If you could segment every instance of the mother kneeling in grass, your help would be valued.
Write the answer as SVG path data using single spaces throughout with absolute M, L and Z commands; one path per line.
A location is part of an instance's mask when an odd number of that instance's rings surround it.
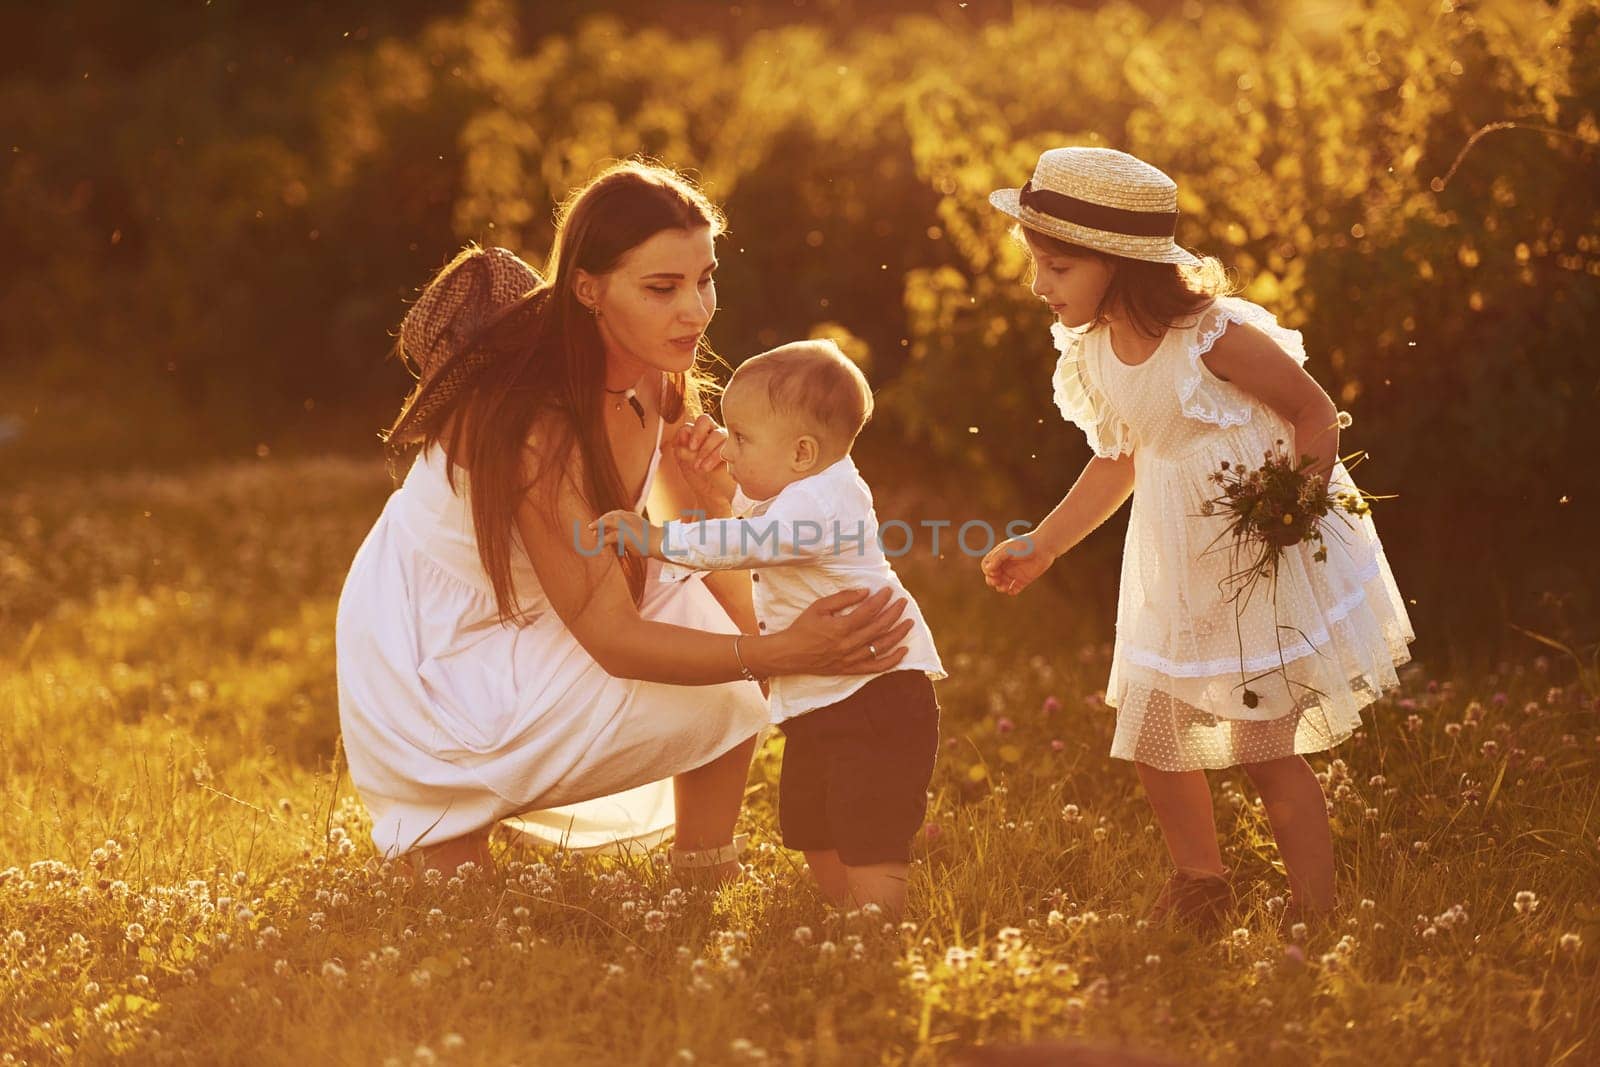
M 467 248 L 439 273 L 405 317 L 398 347 L 420 378 L 386 437 L 391 448 L 422 447 L 352 562 L 337 612 L 337 657 L 341 727 L 353 781 L 371 814 L 378 849 L 448 873 L 467 861 L 489 866 L 488 831 L 502 818 L 526 811 L 551 839 L 581 845 L 645 838 L 676 824 L 672 862 L 721 880 L 739 869 L 733 833 L 756 735 L 769 718 L 759 680 L 778 674 L 882 673 L 904 657 L 904 602 L 858 590 L 819 599 L 782 633 L 757 633 L 748 574 L 723 571 L 677 585 L 657 581 L 658 564 L 599 550 L 587 523 L 614 508 L 729 516 L 734 486 L 717 454 L 722 433 L 701 409 L 711 381 L 701 368 L 705 329 L 715 311 L 715 242 L 724 220 L 701 192 L 671 170 L 632 161 L 613 166 L 571 196 L 561 213 L 544 278 L 506 249 Z

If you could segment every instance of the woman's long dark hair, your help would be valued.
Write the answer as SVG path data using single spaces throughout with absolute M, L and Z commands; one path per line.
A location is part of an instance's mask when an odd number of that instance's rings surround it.
M 1198 264 L 1158 263 L 1109 254 L 1016 225 L 1012 233 L 1032 251 L 1077 258 L 1095 258 L 1114 266 L 1112 278 L 1096 312 L 1093 326 L 1104 325 L 1109 312 L 1120 311 L 1134 328 L 1148 336 L 1158 336 L 1209 306 L 1216 297 L 1231 294 L 1235 289 L 1222 262 L 1213 257 L 1201 257 Z
M 570 196 L 561 207 L 543 284 L 498 316 L 474 343 L 490 357 L 471 383 L 423 434 L 423 448 L 443 443 L 453 462 L 466 470 L 479 557 L 492 585 L 502 623 L 520 619 L 512 573 L 516 513 L 529 491 L 537 491 L 536 503 L 553 508 L 561 480 L 571 475 L 571 452 L 576 446 L 584 482 L 576 487 L 597 515 L 632 506 L 603 426 L 605 350 L 594 318 L 575 296 L 574 282 L 579 268 L 595 276 L 610 272 L 625 254 L 661 231 L 709 228 L 716 238 L 726 225 L 720 211 L 690 182 L 667 168 L 632 160 L 613 165 Z M 660 413 L 669 422 L 701 411 L 714 382 L 699 359 L 687 372 L 668 376 Z M 620 558 L 635 604 L 642 598 L 645 562 L 630 555 Z M 540 454 L 530 454 L 527 446 L 536 421 L 540 422 Z

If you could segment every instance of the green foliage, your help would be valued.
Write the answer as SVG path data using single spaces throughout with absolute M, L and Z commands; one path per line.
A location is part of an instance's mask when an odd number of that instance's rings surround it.
M 11 136 L 0 223 L 9 250 L 0 295 L 9 389 L 0 414 L 21 420 L 22 436 L 6 445 L 10 468 L 174 459 L 254 447 L 370 443 L 407 383 L 384 354 L 406 297 L 466 238 L 512 245 L 536 260 L 548 245 L 553 205 L 609 158 L 647 152 L 698 173 L 731 214 L 714 339 L 730 360 L 833 323 L 861 341 L 882 400 L 877 431 L 924 455 L 915 477 L 977 481 L 973 494 L 1036 516 L 1058 498 L 1087 452 L 1049 405 L 1047 320 L 1023 283 L 1027 263 L 984 197 L 1026 177 L 1039 150 L 1062 143 L 1114 144 L 1163 166 L 1183 188 L 1179 239 L 1230 263 L 1249 295 L 1307 334 L 1311 371 L 1356 418 L 1352 442 L 1373 452 L 1373 491 L 1400 493 L 1380 523 L 1423 630 L 1453 648 L 1503 634 L 1506 620 L 1584 636 L 1596 617 L 1587 547 L 1600 520 L 1588 461 L 1600 451 L 1595 340 L 1600 319 L 1600 206 L 1595 195 L 1600 124 L 1600 6 L 1593 0 L 1458 5 L 1407 0 L 1273 5 L 1019 6 L 1013 13 L 907 15 L 840 2 L 817 5 L 807 23 L 752 16 L 548 16 L 499 0 L 432 17 L 397 15 L 347 38 L 309 18 L 264 31 L 239 10 L 135 61 L 108 44 L 71 68 L 26 64 L 4 82 L 0 117 Z M 1492 121 L 1517 124 L 1488 133 L 1458 160 L 1472 134 Z M 1467 597 L 1456 577 L 1469 569 L 1484 583 Z

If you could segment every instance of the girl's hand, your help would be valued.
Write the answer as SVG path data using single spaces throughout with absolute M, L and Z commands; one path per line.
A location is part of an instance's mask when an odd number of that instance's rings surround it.
M 893 669 L 909 651 L 900 644 L 913 625 L 914 619 L 902 619 L 908 601 L 903 597 L 890 602 L 891 589 L 886 587 L 869 596 L 862 590 L 849 590 L 816 600 L 780 635 L 790 646 L 780 673 L 818 674 L 829 675 L 874 674 Z
M 1003 594 L 1013 596 L 1017 595 L 1048 570 L 1056 557 L 1044 549 L 1035 537 L 1025 536 L 1005 540 L 987 553 L 981 563 L 986 582 L 990 587 Z
M 608 512 L 589 524 L 588 529 L 592 533 L 598 529 L 600 533 L 600 547 L 615 550 L 620 543 L 623 552 L 643 557 L 661 556 L 662 528 L 651 524 L 641 514 L 628 510 L 620 509 Z
M 688 487 L 694 495 L 696 506 L 710 517 L 725 517 L 731 514 L 735 486 L 721 453 L 729 434 L 708 415 L 702 414 L 694 422 L 680 427 L 672 439 L 673 455 Z

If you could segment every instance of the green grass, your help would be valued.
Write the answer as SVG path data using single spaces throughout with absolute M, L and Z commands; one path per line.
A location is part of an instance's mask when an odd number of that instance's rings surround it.
M 23 489 L 0 500 L 0 764 L 7 789 L 0 841 L 0 975 L 0 1062 L 614 1064 L 947 1062 L 964 1045 L 1057 1041 L 1142 1050 L 1183 1062 L 1590 1063 L 1598 1061 L 1600 910 L 1600 721 L 1571 664 L 1558 659 L 1487 665 L 1475 676 L 1435 677 L 1420 663 L 1350 745 L 1314 763 L 1328 783 L 1347 906 L 1338 927 L 1286 945 L 1269 914 L 1284 882 L 1262 815 L 1241 774 L 1214 774 L 1219 828 L 1246 891 L 1234 932 L 1209 941 L 1139 922 L 1164 874 L 1164 853 L 1130 768 L 1107 757 L 1113 715 L 1099 702 L 1110 619 L 1088 618 L 1067 586 L 1008 601 L 986 593 L 971 561 L 910 556 L 900 568 L 933 625 L 953 676 L 940 687 L 946 736 L 904 926 L 823 906 L 774 837 L 777 741 L 766 743 L 752 772 L 745 820 L 757 843 L 748 880 L 716 896 L 676 891 L 658 856 L 603 858 L 525 851 L 505 841 L 496 875 L 406 889 L 373 864 L 365 816 L 338 768 L 332 620 L 342 573 L 390 485 L 379 464 L 329 461 L 229 465 L 181 475 L 92 477 Z M 881 514 L 907 514 L 880 493 Z

